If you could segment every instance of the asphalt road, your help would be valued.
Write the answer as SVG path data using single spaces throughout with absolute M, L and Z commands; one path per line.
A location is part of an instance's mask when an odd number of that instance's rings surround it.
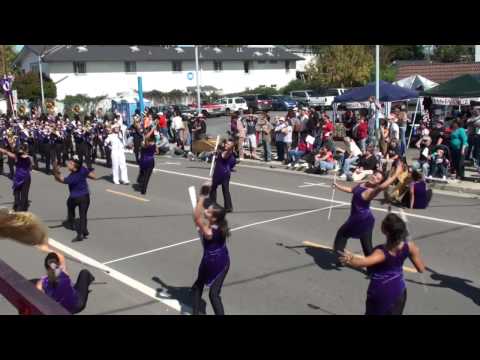
M 190 287 L 195 279 L 202 252 L 193 224 L 187 188 L 193 184 L 198 188 L 208 177 L 209 165 L 180 158 L 158 158 L 147 195 L 143 197 L 129 186 L 112 184 L 109 170 L 100 165 L 96 167 L 99 180 L 90 182 L 92 197 L 89 218 L 90 237 L 82 243 L 71 243 L 76 234 L 60 226 L 66 215 L 67 188 L 42 173 L 34 172 L 31 189 L 32 211 L 40 216 L 49 227 L 53 245 L 61 248 L 69 256 L 68 267 L 74 277 L 83 266 L 91 269 L 96 277 L 85 314 L 176 314 L 190 311 Z M 227 314 L 363 314 L 368 281 L 362 272 L 346 268 L 337 271 L 333 266 L 333 255 L 328 249 L 332 244 L 336 231 L 348 215 L 350 195 L 337 192 L 331 221 L 327 220 L 331 194 L 330 180 L 294 173 L 268 171 L 240 165 L 233 175 L 231 189 L 235 211 L 227 217 L 233 231 L 228 243 L 232 263 L 222 293 Z M 422 276 L 407 271 L 408 297 L 405 314 L 480 314 L 479 254 L 480 200 L 462 197 L 436 195 L 427 211 L 409 210 L 409 224 L 413 237 L 418 243 L 428 267 L 434 270 Z M 2 239 L 0 246 L 2 258 L 29 279 L 43 274 L 42 263 L 43 253 Z M 387 210 L 377 201 L 373 204 L 376 221 L 374 245 L 384 242 L 379 226 Z M 5 177 L 0 177 L 0 206 L 11 206 L 11 182 Z M 361 253 L 358 240 L 351 239 L 347 245 L 350 250 Z M 0 313 L 15 313 L 5 301 L 0 300 Z M 137 166 L 129 164 L 129 177 L 133 183 L 138 173 Z M 110 275 L 78 262 L 84 262 L 109 269 Z M 315 243 L 324 248 L 305 246 L 304 241 Z M 212 313 L 206 292 L 206 313 Z

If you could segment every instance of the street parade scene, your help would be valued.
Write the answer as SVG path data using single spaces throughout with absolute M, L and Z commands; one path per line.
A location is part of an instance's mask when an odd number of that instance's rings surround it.
M 389 315 L 480 315 L 480 246 L 480 45 L 310 45 L 184 45 L 180 46 L 82 45 L 2 45 L 0 116 L 0 315 Z M 324 76 L 337 66 L 328 60 L 364 56 L 368 67 L 366 74 Z M 460 53 L 456 62 L 442 60 L 444 48 L 450 46 Z

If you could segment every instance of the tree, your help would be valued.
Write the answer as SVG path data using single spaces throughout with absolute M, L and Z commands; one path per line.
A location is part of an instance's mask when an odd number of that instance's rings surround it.
M 290 92 L 298 90 L 304 90 L 308 88 L 308 84 L 304 81 L 299 79 L 295 79 L 295 80 L 290 81 L 285 87 L 281 88 L 279 92 L 282 94 L 288 95 Z
M 306 70 L 306 74 L 310 85 L 317 88 L 326 87 L 353 87 L 363 85 L 370 79 L 371 71 L 373 64 L 373 54 L 367 45 L 323 45 L 315 48 L 317 54 L 316 61 L 308 66 Z
M 16 54 L 14 45 L 1 45 L 0 48 L 0 75 L 4 76 L 5 72 L 4 70 L 6 67 L 6 72 L 9 73 L 19 73 L 15 71 L 14 70 L 12 64 L 17 54 Z M 5 63 L 4 65 L 4 61 L 5 59 Z
M 464 61 L 465 62 L 473 62 L 474 58 L 474 45 L 434 45 L 432 57 L 432 60 L 442 62 L 447 62 L 447 63 Z
M 24 99 L 28 100 L 32 102 L 41 102 L 41 93 L 40 80 L 38 72 L 32 71 L 27 73 L 17 75 L 13 84 L 13 88 L 17 90 L 19 99 Z M 44 90 L 44 95 L 45 99 L 55 99 L 57 94 L 56 85 L 46 74 L 42 74 Z
M 250 92 L 255 94 L 271 96 L 272 95 L 276 95 L 278 94 L 278 90 L 277 89 L 273 87 L 269 87 L 262 85 L 260 86 L 259 86 L 250 91 Z

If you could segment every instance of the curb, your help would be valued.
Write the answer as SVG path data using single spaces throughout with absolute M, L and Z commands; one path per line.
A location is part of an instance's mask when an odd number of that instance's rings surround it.
M 323 175 L 308 174 L 302 171 L 301 172 L 284 169 L 285 165 L 273 161 L 269 163 L 261 162 L 255 161 L 257 160 L 244 159 L 236 166 L 240 167 L 262 169 L 269 171 L 276 172 L 280 172 L 289 174 L 293 174 L 317 178 L 325 178 L 333 180 L 334 176 L 329 174 Z M 429 185 L 432 190 L 437 193 L 441 194 L 445 192 L 451 193 L 466 194 L 480 196 L 480 186 L 477 188 L 470 187 L 464 185 L 468 185 L 468 182 L 463 182 L 460 184 L 448 184 L 434 183 L 430 182 Z M 475 184 L 478 182 L 474 182 Z

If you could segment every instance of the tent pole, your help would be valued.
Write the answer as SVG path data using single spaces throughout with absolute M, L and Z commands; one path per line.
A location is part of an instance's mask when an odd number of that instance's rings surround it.
M 418 97 L 416 107 L 413 120 L 411 131 L 409 137 L 409 139 L 407 144 L 407 148 L 405 150 L 405 154 L 407 151 L 410 147 L 411 139 L 415 128 L 417 112 L 419 105 L 420 101 L 420 97 L 419 99 Z

